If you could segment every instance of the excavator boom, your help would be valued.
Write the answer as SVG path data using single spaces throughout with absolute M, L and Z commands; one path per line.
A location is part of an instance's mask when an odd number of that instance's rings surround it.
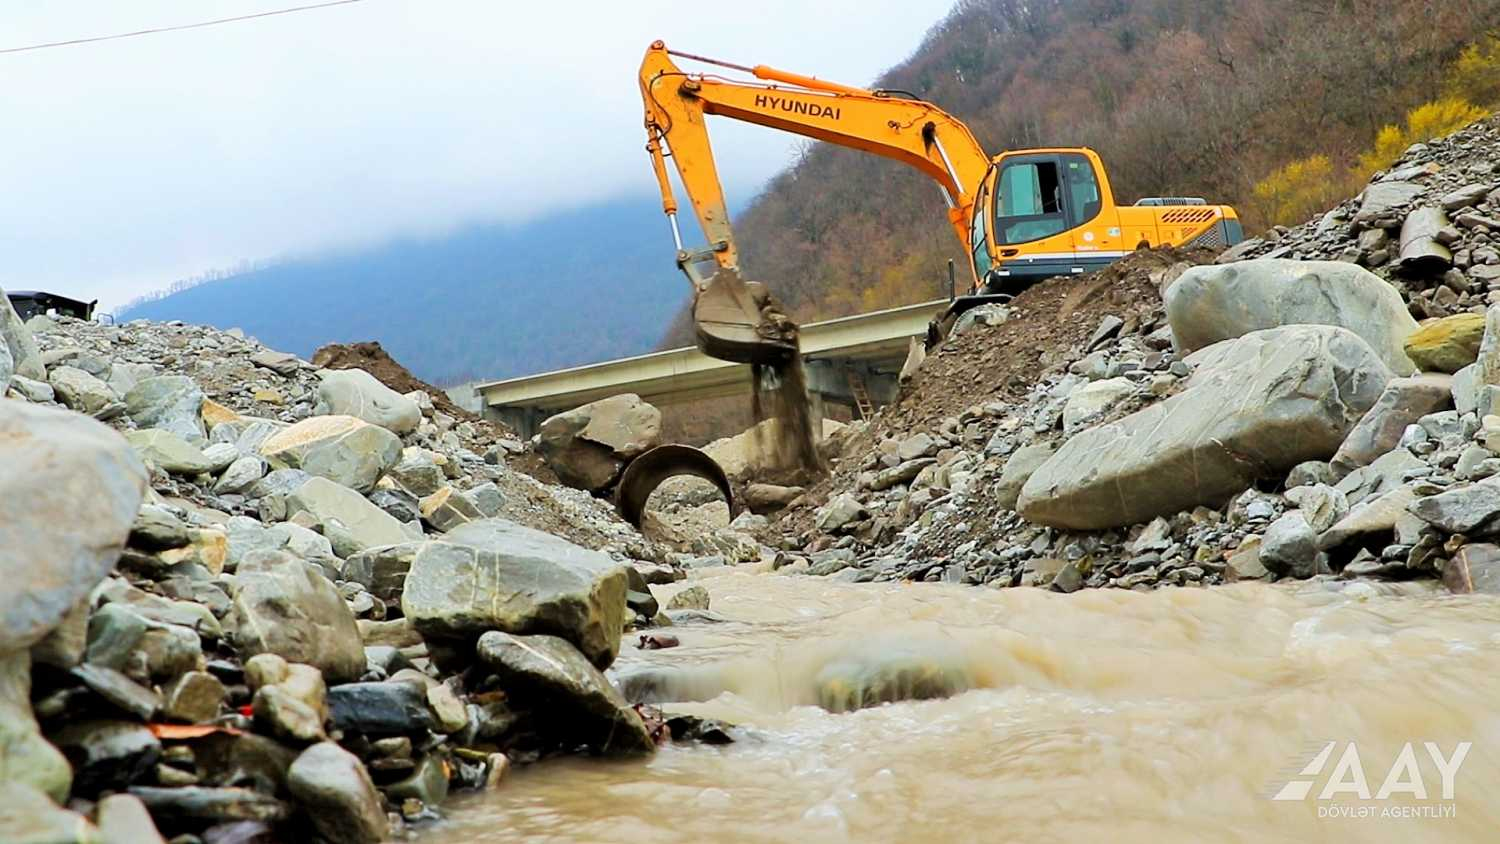
M 990 162 L 966 126 L 932 104 L 887 93 L 838 84 L 764 66 L 747 67 L 670 51 L 659 40 L 648 48 L 639 73 L 649 153 L 677 248 L 677 261 L 693 285 L 695 331 L 700 348 L 713 357 L 751 363 L 775 363 L 796 353 L 796 330 L 764 288 L 740 279 L 737 251 L 705 121 L 709 114 L 727 117 L 881 155 L 914 166 L 936 181 L 942 190 L 952 225 L 960 239 L 966 239 L 977 187 L 986 175 Z M 677 219 L 678 206 L 665 164 L 671 158 L 709 245 L 703 250 L 684 249 Z M 712 74 L 683 72 L 673 56 L 709 63 L 750 75 L 757 80 L 733 80 Z

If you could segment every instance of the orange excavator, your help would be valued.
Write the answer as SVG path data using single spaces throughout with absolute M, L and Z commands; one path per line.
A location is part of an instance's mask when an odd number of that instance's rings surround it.
M 711 357 L 754 364 L 782 364 L 797 353 L 797 330 L 762 284 L 742 280 L 737 252 L 705 122 L 709 114 L 732 118 L 887 157 L 915 167 L 939 184 L 953 230 L 970 255 L 971 292 L 954 300 L 945 319 L 982 302 L 1005 300 L 1036 279 L 1093 271 L 1142 246 L 1225 247 L 1243 239 L 1235 210 L 1191 197 L 1147 198 L 1125 207 L 1117 204 L 1101 159 L 1091 148 L 1016 149 L 990 157 L 963 123 L 934 105 L 898 91 L 861 89 L 760 65 L 750 67 L 671 50 L 658 40 L 647 49 L 639 74 L 649 154 L 677 248 L 677 263 L 693 284 L 695 333 L 699 347 Z M 678 206 L 665 165 L 671 158 L 708 243 L 705 248 L 685 249 L 677 219 Z M 673 59 L 685 59 L 744 74 L 751 80 L 682 71 Z

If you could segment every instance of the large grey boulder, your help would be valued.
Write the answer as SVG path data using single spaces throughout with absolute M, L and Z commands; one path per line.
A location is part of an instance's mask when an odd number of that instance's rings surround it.
M 201 415 L 202 406 L 205 396 L 200 387 L 189 377 L 180 375 L 164 375 L 146 378 L 140 381 L 125 394 L 126 412 L 139 428 L 160 428 L 177 434 L 190 442 L 200 443 L 207 439 Z
M 111 844 L 129 839 L 108 839 L 82 815 L 54 804 L 42 791 L 21 782 L 8 782 L 0 776 L 0 839 L 11 844 Z M 3 291 L 0 291 L 0 300 L 4 299 Z
M 289 661 L 311 665 L 321 670 L 333 683 L 357 680 L 366 668 L 363 645 L 354 616 L 331 582 L 312 566 L 282 551 L 251 551 L 239 564 L 232 592 L 235 645 L 244 659 L 260 653 L 273 653 Z
M 333 742 L 320 742 L 303 751 L 287 771 L 287 789 L 306 812 L 321 840 L 338 844 L 376 844 L 387 839 L 390 831 L 382 800 L 361 760 Z
M 1367 465 L 1396 447 L 1404 430 L 1423 416 L 1447 408 L 1452 398 L 1452 376 L 1434 373 L 1391 379 L 1373 407 L 1364 415 L 1340 446 L 1330 463 L 1337 476 L 1342 477 L 1357 468 Z
M 1197 266 L 1186 271 L 1165 291 L 1164 300 L 1176 347 L 1186 353 L 1258 330 L 1293 324 L 1317 324 L 1343 327 L 1363 338 L 1396 375 L 1411 375 L 1416 369 L 1403 350 L 1403 340 L 1419 327 L 1393 286 L 1359 266 L 1346 262 L 1263 259 L 1220 265 Z
M 499 678 L 509 694 L 534 705 L 544 729 L 562 741 L 573 742 L 582 741 L 600 752 L 610 754 L 650 754 L 656 747 L 642 719 L 598 669 L 567 640 L 547 635 L 519 636 L 493 630 L 480 636 L 476 650 L 480 659 Z
M 1500 524 L 1500 475 L 1486 478 L 1476 483 L 1446 491 L 1439 494 L 1415 499 L 1406 506 L 1408 510 L 1422 520 L 1448 533 L 1470 535 L 1493 532 Z
M 48 381 L 58 399 L 69 408 L 86 414 L 95 415 L 114 404 L 118 415 L 119 398 L 108 384 L 85 371 L 71 366 L 56 366 L 49 372 Z
M 195 475 L 210 472 L 211 462 L 203 451 L 174 432 L 160 429 L 145 429 L 126 432 L 126 439 L 144 460 L 171 474 L 186 475 Z
M 342 415 L 351 416 L 386 429 L 398 435 L 415 431 L 422 419 L 422 413 L 416 402 L 386 386 L 365 370 L 359 369 L 329 370 L 319 370 L 318 400 L 313 412 L 322 415 Z
M 115 566 L 148 485 L 145 467 L 123 438 L 106 426 L 80 414 L 35 406 L 21 401 L 0 399 L 0 608 L 0 655 L 31 646 L 49 632 Z
M 1118 421 L 1086 429 L 1070 439 L 1030 477 L 1022 489 L 1017 509 L 1030 522 L 1072 529 L 1100 529 L 1135 524 L 1202 505 L 1218 506 L 1263 478 L 1281 478 L 1299 462 L 1329 458 L 1379 396 L 1391 375 L 1370 346 L 1345 328 L 1299 325 L 1252 332 L 1238 339 L 1217 344 L 1189 358 L 1197 369 L 1183 392 Z
M 1025 484 L 1035 472 L 1039 468 L 1052 456 L 1055 450 L 1050 443 L 1034 443 L 1019 448 L 1007 459 L 995 490 L 996 501 L 1003 509 L 1014 509 Z
M 31 660 L 28 652 L 21 650 L 0 654 L 0 789 L 7 783 L 22 783 L 40 790 L 59 802 L 66 800 L 72 781 L 72 771 L 68 762 L 56 748 L 42 737 L 32 711 L 30 701 L 31 679 Z
M 383 474 L 400 460 L 402 451 L 400 440 L 388 430 L 348 415 L 310 417 L 273 434 L 260 444 L 259 452 L 276 468 L 296 468 L 364 493 L 370 492 Z
M 4 398 L 12 383 L 15 379 L 14 362 L 8 347 L 0 337 L 0 398 Z M 34 401 L 40 400 L 33 396 L 33 390 L 23 389 L 18 387 L 18 391 L 29 400 Z M 39 382 L 31 382 L 27 378 L 25 383 L 41 383 Z M 49 385 L 48 391 L 52 390 Z
M 472 640 L 488 629 L 517 634 L 552 634 L 568 640 L 601 669 L 607 667 L 618 653 L 625 617 L 628 576 L 625 566 L 602 553 L 577 546 L 561 538 L 497 518 L 470 522 L 419 548 L 409 567 L 401 603 L 403 613 L 424 638 Z
M 353 554 L 373 547 L 402 543 L 411 539 L 402 524 L 355 491 L 325 478 L 313 477 L 302 482 L 285 500 L 289 515 L 299 510 L 305 511 L 326 527 L 336 522 L 341 536 L 345 537 Z
M 47 375 L 40 351 L 31 332 L 17 314 L 3 290 L 0 288 L 0 343 L 6 347 L 6 355 L 10 360 L 10 372 L 39 381 L 46 381 Z
M 1355 222 L 1378 228 L 1392 228 L 1404 219 L 1406 207 L 1427 190 L 1423 185 L 1397 180 L 1379 182 L 1369 185 L 1361 194 L 1361 204 L 1355 215 Z
M 604 489 L 614 482 L 625 462 L 660 443 L 661 413 L 653 406 L 644 402 L 636 394 L 622 394 L 590 403 L 547 419 L 540 427 L 538 450 L 542 457 L 565 484 L 592 491 Z

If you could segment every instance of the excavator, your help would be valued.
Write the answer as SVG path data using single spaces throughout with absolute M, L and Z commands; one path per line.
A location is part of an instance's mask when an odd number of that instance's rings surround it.
M 648 47 L 639 71 L 648 152 L 675 243 L 677 264 L 692 284 L 695 334 L 699 348 L 710 357 L 759 365 L 782 365 L 797 354 L 797 328 L 762 284 L 741 279 L 738 255 L 705 121 L 709 114 L 726 117 L 876 154 L 908 164 L 937 182 L 946 203 L 948 220 L 969 255 L 970 293 L 956 297 L 936 325 L 950 325 L 958 313 L 985 302 L 1005 301 L 1035 280 L 1096 270 L 1142 246 L 1227 247 L 1244 238 L 1235 210 L 1191 197 L 1153 197 L 1118 206 L 1100 156 L 1089 148 L 1020 148 L 989 157 L 965 124 L 932 104 L 900 91 L 854 87 L 761 65 L 747 66 L 668 49 L 659 39 Z M 677 218 L 678 206 L 665 163 L 671 158 L 708 246 L 685 249 Z M 752 77 L 731 79 L 717 73 L 683 71 L 674 59 L 690 60 Z

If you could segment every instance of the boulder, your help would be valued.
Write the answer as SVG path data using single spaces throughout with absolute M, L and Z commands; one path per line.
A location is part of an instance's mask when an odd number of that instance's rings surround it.
M 370 492 L 383 474 L 400 460 L 402 451 L 400 440 L 388 430 L 347 415 L 309 417 L 273 434 L 260 444 L 259 451 L 273 466 L 295 468 L 364 493 Z
M 329 688 L 327 698 L 331 723 L 335 729 L 346 732 L 356 732 L 376 736 L 404 735 L 423 731 L 437 725 L 427 702 L 426 691 L 421 684 L 401 681 L 349 683 Z
M 287 772 L 287 789 L 306 812 L 321 839 L 334 844 L 376 844 L 387 839 L 390 831 L 382 800 L 362 762 L 355 756 L 332 742 L 319 742 L 300 754 Z
M 145 804 L 153 818 L 168 826 L 188 826 L 198 828 L 240 821 L 254 821 L 263 824 L 273 824 L 287 819 L 291 813 L 287 805 L 269 793 L 272 789 L 261 791 L 246 787 L 169 787 L 135 786 L 129 792 Z M 262 737 L 242 736 L 242 744 Z
M 91 797 L 106 789 L 114 791 L 141 779 L 152 770 L 161 756 L 161 743 L 146 726 L 135 722 L 115 720 L 73 720 L 52 736 L 52 740 L 68 759 L 74 770 L 73 794 Z
M 0 546 L 0 647 L 1 655 L 31 646 L 55 627 L 113 567 L 120 554 L 147 487 L 146 469 L 124 439 L 101 423 L 75 413 L 0 398 Z
M 1390 228 L 1404 219 L 1406 207 L 1427 190 L 1423 185 L 1398 180 L 1377 182 L 1366 187 L 1360 196 L 1361 204 L 1355 216 L 1355 222 L 1373 227 Z
M 1440 494 L 1417 498 L 1408 505 L 1408 510 L 1422 520 L 1450 534 L 1473 535 L 1492 531 L 1500 518 L 1500 476 L 1492 476 L 1478 482 L 1446 491 Z
M 1487 543 L 1476 543 L 1462 546 L 1444 568 L 1442 579 L 1445 586 L 1454 594 L 1500 594 L 1500 546 Z
M 751 483 L 746 487 L 743 497 L 747 509 L 756 514 L 767 514 L 781 510 L 804 493 L 805 489 L 799 486 L 786 486 L 763 483 Z
M 159 428 L 172 432 L 191 442 L 200 443 L 207 439 L 201 416 L 201 409 L 205 396 L 200 387 L 189 377 L 180 375 L 165 375 L 145 378 L 133 386 L 125 395 L 126 412 L 138 428 Z
M 933 646 L 926 642 L 876 639 L 859 644 L 826 663 L 813 678 L 816 704 L 829 712 L 848 712 L 904 700 L 928 700 L 946 698 L 974 687 L 977 683 L 961 651 Z
M 138 675 L 137 679 L 165 682 L 185 672 L 200 668 L 203 663 L 201 638 L 189 627 L 150 620 L 121 603 L 108 603 L 96 610 L 88 620 L 86 659 L 90 664 Z
M 228 465 L 214 485 L 213 490 L 216 494 L 236 494 L 244 492 L 266 475 L 267 467 L 263 459 L 254 455 L 246 455 L 236 459 Z
M 1341 326 L 1364 339 L 1393 373 L 1407 376 L 1416 370 L 1401 344 L 1417 327 L 1398 291 L 1382 279 L 1357 265 L 1342 262 L 1263 259 L 1223 265 L 1205 265 L 1187 270 L 1166 292 L 1164 300 L 1176 347 L 1185 354 L 1253 331 L 1294 324 Z
M 1323 532 L 1318 539 L 1318 547 L 1322 550 L 1329 550 L 1354 541 L 1363 541 L 1366 536 L 1377 535 L 1389 536 L 1402 518 L 1411 518 L 1407 513 L 1407 507 L 1416 498 L 1411 487 L 1400 486 L 1353 507 L 1332 526 Z
M 415 447 L 403 449 L 402 457 L 389 471 L 389 476 L 404 490 L 414 496 L 421 498 L 433 494 L 446 485 L 447 479 L 442 469 L 433 459 L 430 453 L 423 449 Z
M 20 319 L 3 290 L 0 288 L 0 343 L 6 347 L 5 357 L 11 362 L 8 368 L 12 373 L 39 381 L 46 381 L 47 374 L 41 358 L 41 353 L 30 330 Z
M 485 517 L 468 497 L 464 493 L 456 491 L 450 486 L 445 486 L 419 501 L 420 518 L 434 530 L 440 532 L 448 532 L 462 525 Z
M 1330 457 L 1383 390 L 1391 374 L 1368 344 L 1350 331 L 1332 326 L 1299 325 L 1258 331 L 1216 345 L 1193 356 L 1196 371 L 1183 392 L 1120 420 L 1091 428 L 1071 437 L 1023 486 L 1017 509 L 1030 522 L 1072 529 L 1102 529 L 1139 523 L 1202 505 L 1218 506 L 1263 478 L 1281 478 L 1299 462 Z
M 1312 529 L 1303 511 L 1297 510 L 1286 513 L 1268 526 L 1262 538 L 1259 551 L 1259 562 L 1269 571 L 1279 575 L 1303 578 L 1310 577 L 1318 571 L 1317 533 Z
M 34 787 L 19 781 L 7 781 L 0 776 L 0 839 L 12 844 L 114 844 L 118 842 L 136 843 L 136 839 L 106 838 L 80 814 L 57 806 L 45 794 Z M 9 305 L 2 290 L 0 292 L 0 304 Z M 0 357 L 4 354 L 4 344 L 0 342 Z M 152 844 L 147 840 L 141 844 Z
M 124 408 L 118 404 L 119 398 L 109 385 L 87 372 L 70 366 L 57 366 L 48 373 L 48 383 L 52 388 L 57 399 L 71 409 L 90 415 L 96 415 L 113 405 L 117 407 L 116 414 Z
M 635 394 L 622 394 L 590 403 L 547 419 L 541 424 L 538 452 L 564 483 L 592 491 L 606 488 L 615 480 L 624 463 L 658 444 L 660 440 L 661 413 L 653 406 L 644 402 Z
M 1455 373 L 1476 361 L 1484 334 L 1486 319 L 1484 315 L 1465 312 L 1429 321 L 1407 336 L 1403 344 L 1404 351 L 1420 370 L 1427 372 Z
M 665 609 L 672 610 L 685 609 L 710 610 L 710 595 L 706 588 L 700 585 L 693 585 L 685 588 L 673 595 L 666 603 Z
M 95 813 L 100 833 L 106 842 L 125 844 L 165 844 L 165 840 L 158 831 L 144 803 L 137 797 L 127 794 L 113 794 L 99 801 Z
M 313 412 L 322 415 L 338 415 L 351 416 L 399 435 L 414 431 L 422 421 L 422 413 L 416 402 L 386 386 L 363 369 L 323 370 L 318 372 L 320 382 L 317 393 L 318 400 Z
M 144 429 L 126 432 L 125 438 L 141 457 L 145 461 L 171 474 L 184 475 L 196 475 L 208 472 L 212 464 L 202 450 L 174 432 L 161 429 Z
M 243 657 L 272 652 L 291 662 L 305 663 L 321 670 L 333 683 L 357 680 L 365 671 L 363 644 L 353 615 L 331 582 L 311 566 L 282 551 L 252 551 L 240 563 L 232 591 L 235 644 Z
M 1341 492 L 1325 484 L 1316 484 L 1289 489 L 1285 495 L 1286 500 L 1297 508 L 1315 533 L 1321 534 L 1331 528 L 1349 512 L 1349 506 L 1346 496 Z
M 626 567 L 602 553 L 577 546 L 561 538 L 500 519 L 487 519 L 467 523 L 418 549 L 407 575 L 401 604 L 403 613 L 424 638 L 472 640 L 488 629 L 520 634 L 548 633 L 569 640 L 601 669 L 609 665 L 617 655 L 625 617 Z
M 995 491 L 996 502 L 1004 509 L 1015 509 L 1023 487 L 1033 474 L 1051 457 L 1055 450 L 1050 443 L 1034 443 L 1019 448 L 1007 459 Z
M 1406 427 L 1425 415 L 1447 408 L 1452 399 L 1452 378 L 1439 374 L 1424 374 L 1412 377 L 1392 379 L 1370 410 L 1362 417 L 1340 446 L 1330 463 L 1339 478 L 1367 464 L 1396 447 Z
M 293 375 L 305 364 L 293 354 L 271 350 L 266 350 L 253 355 L 248 359 L 254 365 L 266 368 L 280 375 L 288 377 Z
M 1131 395 L 1136 387 L 1129 378 L 1118 377 L 1088 383 L 1076 388 L 1069 394 L 1063 410 L 1064 433 L 1070 435 L 1105 415 L 1116 405 Z
M 424 543 L 415 541 L 400 544 L 374 547 L 350 557 L 345 561 L 341 574 L 343 580 L 360 584 L 373 595 L 386 601 L 399 601 L 413 560 Z
M 856 497 L 848 493 L 842 493 L 829 501 L 818 513 L 816 523 L 818 530 L 827 533 L 836 533 L 847 529 L 859 521 L 869 518 L 870 513 Z
M 411 539 L 402 524 L 353 490 L 325 478 L 313 477 L 302 482 L 286 499 L 287 508 L 293 512 L 300 510 L 308 512 L 321 524 L 338 523 L 352 547 L 351 551 L 355 553 L 377 546 L 403 543 Z
M 25 650 L 0 653 L 0 789 L 7 783 L 19 783 L 38 789 L 60 803 L 67 799 L 73 776 L 69 763 L 55 747 L 42 737 L 32 711 L 30 702 L 31 680 L 31 659 Z M 4 811 L 4 803 L 0 800 L 0 814 Z
M 584 742 L 601 753 L 616 755 L 650 754 L 656 745 L 642 719 L 596 667 L 568 641 L 551 635 L 514 635 L 493 630 L 480 636 L 476 655 L 497 676 L 508 693 L 520 703 L 534 705 L 545 732 L 566 743 Z

